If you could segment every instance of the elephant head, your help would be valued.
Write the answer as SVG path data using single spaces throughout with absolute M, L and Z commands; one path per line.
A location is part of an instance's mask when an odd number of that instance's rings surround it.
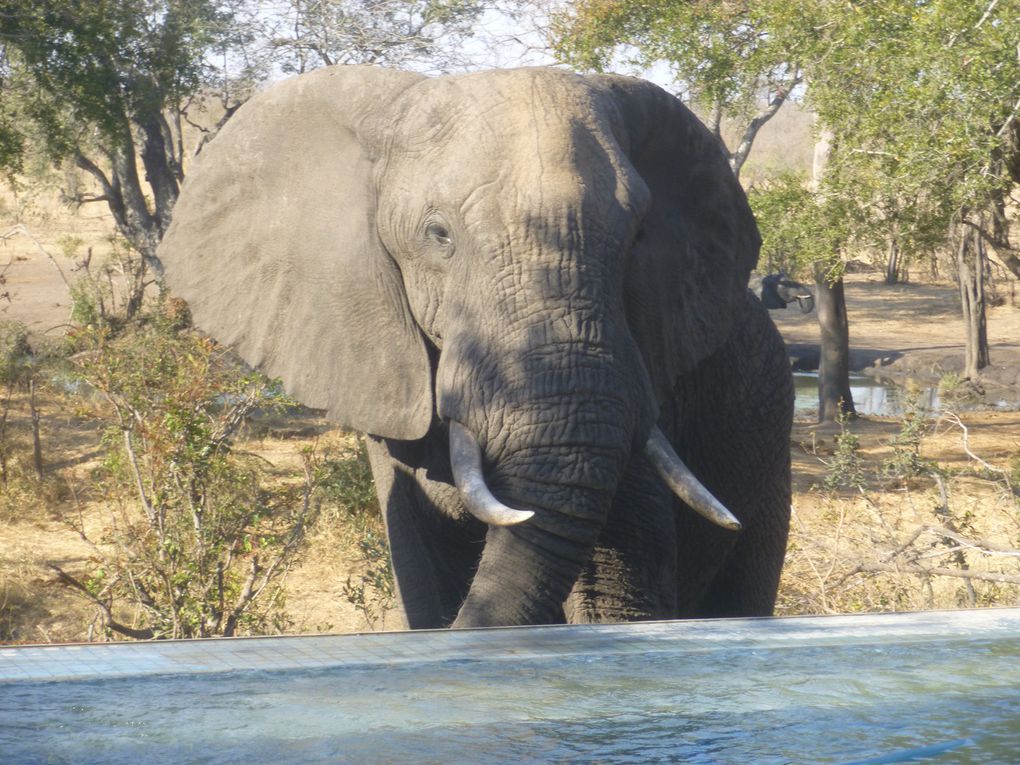
M 733 528 L 739 524 L 691 477 L 656 427 L 660 408 L 674 393 L 675 381 L 721 347 L 744 310 L 743 294 L 761 243 L 750 210 L 716 140 L 675 98 L 647 82 L 612 76 L 584 77 L 553 69 L 506 70 L 438 78 L 368 67 L 336 67 L 303 75 L 272 88 L 246 104 L 198 158 L 160 250 L 171 290 L 189 302 L 197 325 L 285 384 L 297 399 L 349 427 L 392 441 L 417 441 L 438 430 L 450 431 L 453 474 L 469 508 L 491 526 L 456 626 L 550 621 L 591 553 L 622 475 L 632 456 L 646 450 L 691 506 Z M 554 562 L 539 562 L 538 550 L 555 550 Z
M 814 307 L 814 296 L 809 287 L 802 283 L 789 279 L 782 271 L 761 277 L 752 278 L 750 285 L 751 289 L 762 301 L 767 309 L 785 309 L 796 300 L 802 313 L 809 314 Z

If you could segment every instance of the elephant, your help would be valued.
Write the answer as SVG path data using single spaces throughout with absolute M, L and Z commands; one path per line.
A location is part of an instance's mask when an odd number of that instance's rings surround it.
M 761 276 L 753 273 L 749 283 L 749 288 L 762 302 L 768 310 L 785 309 L 796 300 L 803 314 L 810 313 L 814 307 L 814 295 L 809 287 L 802 283 L 789 279 L 782 271 Z
M 242 107 L 194 161 L 158 252 L 170 291 L 188 302 L 196 325 L 252 365 L 283 381 L 290 395 L 344 427 L 363 433 L 387 533 L 398 598 L 408 628 L 459 628 L 771 614 L 774 607 L 789 525 L 792 382 L 784 345 L 767 312 L 746 288 L 762 241 L 747 202 L 716 139 L 676 98 L 649 82 L 615 75 L 582 75 L 555 68 L 506 69 L 436 77 L 377 67 L 342 66 L 318 70 L 275 84 Z

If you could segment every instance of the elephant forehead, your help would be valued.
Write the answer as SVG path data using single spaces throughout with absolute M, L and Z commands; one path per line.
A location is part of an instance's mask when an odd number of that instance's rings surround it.
M 498 151 L 492 157 L 519 157 L 522 150 L 537 156 L 569 151 L 582 133 L 603 134 L 605 120 L 598 96 L 579 76 L 547 69 L 523 69 L 494 71 L 425 80 L 414 89 L 395 128 L 399 150 L 413 154 L 435 155 L 444 151 L 463 157 L 465 146 L 477 157 L 479 151 Z
M 485 72 L 423 81 L 416 89 L 395 129 L 394 151 L 389 160 L 390 181 L 404 186 L 403 193 L 414 191 L 408 185 L 423 184 L 422 194 L 472 207 L 501 207 L 504 214 L 523 209 L 564 210 L 595 198 L 642 215 L 649 204 L 649 190 L 630 164 L 611 129 L 615 106 L 580 76 L 548 68 Z

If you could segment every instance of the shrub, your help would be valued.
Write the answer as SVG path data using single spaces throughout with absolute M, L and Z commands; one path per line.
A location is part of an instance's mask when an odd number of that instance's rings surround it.
M 37 389 L 35 371 L 35 360 L 28 342 L 28 331 L 23 323 L 15 321 L 2 321 L 0 325 L 0 381 L 3 387 L 0 400 L 0 484 L 3 488 L 2 501 L 3 510 L 9 511 L 24 503 L 27 483 L 38 483 L 43 479 L 42 448 L 40 433 L 40 418 L 36 400 Z M 30 449 L 23 449 L 20 438 L 12 421 L 16 393 L 20 391 L 26 400 L 31 444 Z M 32 453 L 30 460 L 21 458 L 21 451 Z
M 836 449 L 832 459 L 828 464 L 828 469 L 823 484 L 824 490 L 834 492 L 842 488 L 860 491 L 864 489 L 866 482 L 860 454 L 860 439 L 848 427 L 850 415 L 841 412 L 837 417 L 837 421 L 840 427 L 840 433 L 836 437 Z
M 178 331 L 160 310 L 116 334 L 101 325 L 85 328 L 78 333 L 77 375 L 104 399 L 104 459 L 93 478 L 113 507 L 113 524 L 101 538 L 92 539 L 83 527 L 77 530 L 96 552 L 82 577 L 57 570 L 61 580 L 99 607 L 105 628 L 128 637 L 189 638 L 279 630 L 283 623 L 281 582 L 302 544 L 315 510 L 310 498 L 314 482 L 310 458 L 305 458 L 304 480 L 271 485 L 264 467 L 256 458 L 233 451 L 231 443 L 248 416 L 256 409 L 286 407 L 289 403 L 278 384 L 244 368 L 215 343 L 190 331 Z M 129 609 L 137 615 L 130 625 L 119 616 Z
M 922 476 L 932 476 L 940 469 L 936 463 L 921 456 L 921 449 L 924 438 L 932 432 L 934 426 L 929 411 L 923 402 L 921 393 L 916 389 L 907 389 L 904 412 L 902 416 L 900 430 L 890 442 L 893 452 L 892 456 L 883 463 L 882 470 L 887 475 L 904 479 Z
M 0 382 L 10 385 L 18 381 L 23 375 L 24 371 L 30 360 L 31 350 L 28 341 L 28 333 L 27 328 L 22 322 L 11 320 L 2 320 L 0 324 Z

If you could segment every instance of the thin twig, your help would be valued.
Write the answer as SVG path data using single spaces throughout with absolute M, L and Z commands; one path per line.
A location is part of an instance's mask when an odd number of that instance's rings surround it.
M 969 442 L 969 430 L 958 415 L 950 411 L 946 411 L 943 415 L 941 419 L 947 420 L 952 424 L 960 428 L 962 432 L 962 445 L 966 455 L 989 471 L 1005 475 L 1005 470 L 994 466 L 979 457 L 970 449 Z
M 875 573 L 904 573 L 913 575 L 932 576 L 940 576 L 1014 584 L 1020 584 L 1020 575 L 1012 575 L 995 572 L 976 571 L 971 569 L 941 568 L 927 568 L 914 564 L 908 564 L 899 567 L 889 564 L 870 563 L 862 565 L 861 571 Z
M 56 269 L 65 285 L 71 291 L 71 285 L 59 264 L 51 253 L 45 249 L 38 239 L 34 236 L 24 224 L 18 224 L 7 231 L 0 236 L 0 241 L 5 241 L 19 234 L 24 236 L 33 242 L 41 253 L 47 257 Z

